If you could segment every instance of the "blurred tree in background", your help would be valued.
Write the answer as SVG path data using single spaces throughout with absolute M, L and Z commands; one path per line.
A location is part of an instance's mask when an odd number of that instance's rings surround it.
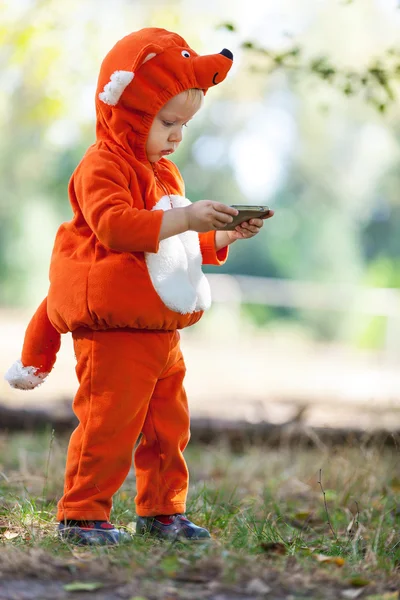
M 224 46 L 234 50 L 235 65 L 225 84 L 209 92 L 204 108 L 190 125 L 185 140 L 174 157 L 184 176 L 189 199 L 210 198 L 232 204 L 269 204 L 277 213 L 257 238 L 234 245 L 224 271 L 230 273 L 398 288 L 400 277 L 400 243 L 399 158 L 400 108 L 395 101 L 398 84 L 400 10 L 389 0 L 305 2 L 250 2 L 205 1 L 201 7 L 194 0 L 143 2 L 125 0 L 60 3 L 56 0 L 10 0 L 1 4 L 0 59 L 3 82 L 0 110 L 2 133 L 0 144 L 2 193 L 0 200 L 0 304 L 7 306 L 34 306 L 46 294 L 48 265 L 54 236 L 61 221 L 71 218 L 67 192 L 68 179 L 88 146 L 94 141 L 94 95 L 100 62 L 111 46 L 126 33 L 144 26 L 159 26 L 179 31 L 199 53 L 217 52 Z M 380 329 L 363 316 L 349 326 L 347 315 L 303 314 L 296 311 L 251 307 L 250 314 L 259 325 L 271 318 L 302 320 L 313 334 L 327 338 L 346 335 L 369 344 L 379 340 Z

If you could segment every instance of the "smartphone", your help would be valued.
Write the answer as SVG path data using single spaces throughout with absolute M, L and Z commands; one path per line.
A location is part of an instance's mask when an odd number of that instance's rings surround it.
M 219 230 L 233 230 L 240 224 L 253 218 L 264 218 L 269 215 L 270 210 L 268 206 L 244 205 L 230 205 L 239 211 L 238 215 L 233 217 L 233 222 L 226 225 L 226 226 L 219 228 Z

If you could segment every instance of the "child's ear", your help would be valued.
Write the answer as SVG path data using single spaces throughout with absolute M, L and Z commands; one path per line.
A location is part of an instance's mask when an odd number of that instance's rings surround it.
M 149 44 L 142 49 L 136 58 L 134 63 L 132 66 L 132 71 L 135 73 L 140 66 L 146 62 L 150 60 L 159 54 L 163 52 L 163 48 L 161 46 L 151 43 L 153 44 Z

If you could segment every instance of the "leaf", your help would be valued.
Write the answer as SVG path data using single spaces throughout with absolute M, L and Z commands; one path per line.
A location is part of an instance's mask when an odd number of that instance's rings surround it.
M 73 582 L 69 584 L 65 584 L 63 587 L 66 591 L 70 592 L 79 591 L 94 591 L 103 587 L 104 584 L 99 582 Z
M 359 595 L 363 593 L 363 589 L 346 589 L 348 590 L 344 590 L 341 592 L 341 596 L 347 600 L 355 600 Z
M 129 599 L 132 600 L 146 600 L 148 599 L 142 596 L 135 596 Z
M 356 587 L 363 587 L 370 584 L 372 582 L 371 581 L 360 575 L 355 575 L 357 576 L 352 577 L 349 581 L 350 584 Z
M 93 553 L 88 550 L 82 549 L 84 548 L 77 548 L 72 548 L 71 552 L 75 559 L 77 559 L 80 561 L 90 561 L 90 563 L 93 559 Z
M 308 556 L 313 554 L 315 550 L 315 548 L 304 546 L 300 547 L 300 549 L 301 553 Z
M 216 28 L 221 29 L 225 29 L 232 32 L 236 31 L 236 27 L 231 23 L 222 23 Z
M 349 536 L 353 535 L 354 533 L 353 527 L 355 523 L 355 518 L 353 517 L 350 521 L 346 529 L 346 531 Z
M 10 540 L 17 538 L 20 534 L 21 533 L 16 532 L 12 532 L 8 530 L 3 533 L 5 539 Z
M 309 520 L 312 515 L 312 512 L 310 511 L 300 511 L 296 513 L 295 514 L 295 518 L 298 520 L 302 521 Z
M 389 484 L 392 491 L 396 493 L 400 493 L 400 478 L 396 477 L 395 477 L 391 479 L 390 484 Z
M 168 556 L 162 560 L 160 564 L 160 567 L 164 573 L 168 576 L 174 576 L 176 573 L 179 567 L 179 562 L 176 556 Z
M 318 562 L 323 563 L 331 564 L 335 564 L 336 566 L 341 567 L 345 564 L 345 560 L 341 557 L 335 556 L 331 556 L 320 554 L 315 554 L 314 556 Z
M 254 578 L 247 584 L 246 588 L 246 592 L 255 596 L 270 594 L 271 589 L 262 579 L 258 578 Z
M 88 570 L 90 566 L 90 563 L 82 560 L 78 560 L 75 558 L 66 558 L 68 559 L 64 559 L 63 558 L 62 565 L 68 568 L 71 572 L 75 572 L 78 570 Z
M 261 547 L 264 551 L 268 553 L 272 553 L 281 555 L 285 555 L 286 553 L 286 548 L 284 544 L 280 542 L 261 542 Z

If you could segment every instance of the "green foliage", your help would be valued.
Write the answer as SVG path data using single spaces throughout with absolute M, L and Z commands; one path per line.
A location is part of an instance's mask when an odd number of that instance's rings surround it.
M 254 65 L 250 65 L 249 69 L 269 75 L 278 69 L 283 69 L 289 73 L 300 74 L 303 79 L 309 75 L 317 77 L 333 86 L 347 96 L 361 94 L 366 102 L 374 106 L 382 114 L 396 99 L 395 87 L 400 81 L 400 48 L 388 48 L 381 57 L 372 59 L 369 65 L 358 72 L 353 69 L 346 69 L 334 64 L 330 56 L 322 55 L 309 58 L 304 48 L 296 44 L 282 52 L 267 48 L 254 41 L 247 40 L 240 43 L 243 49 L 265 59 L 265 63 L 261 65 L 257 59 Z M 232 32 L 237 32 L 238 28 L 229 22 L 218 26 Z

